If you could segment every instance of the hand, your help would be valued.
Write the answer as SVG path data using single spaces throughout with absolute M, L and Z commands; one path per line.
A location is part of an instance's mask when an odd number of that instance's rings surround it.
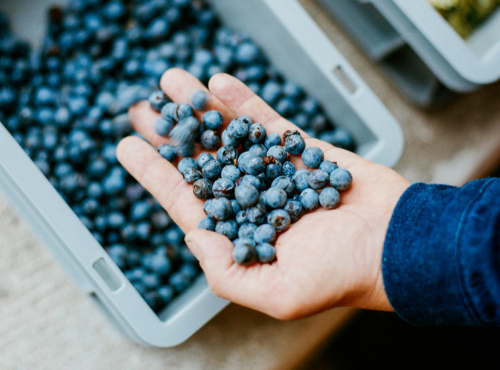
M 351 152 L 337 148 L 313 138 L 280 116 L 241 82 L 226 74 L 217 74 L 209 81 L 209 91 L 194 77 L 181 69 L 171 69 L 164 74 L 160 86 L 173 101 L 190 103 L 192 95 L 199 90 L 206 90 L 208 98 L 205 110 L 215 109 L 223 114 L 225 126 L 231 119 L 243 114 L 264 125 L 268 132 L 282 133 L 290 129 L 299 130 L 309 146 L 321 147 L 327 160 L 338 162 L 339 166 L 347 169 L 353 174 L 353 183 L 350 189 L 341 193 L 341 205 L 333 210 L 318 209 L 303 216 L 277 238 L 276 246 L 277 260 L 270 264 L 238 265 L 232 261 L 233 243 L 224 236 L 210 231 L 197 229 L 198 222 L 204 217 L 203 202 L 193 195 L 192 185 L 186 183 L 176 167 L 157 154 L 156 148 L 169 140 L 156 135 L 153 124 L 159 115 L 151 109 L 148 102 L 142 102 L 131 108 L 129 113 L 133 127 L 152 145 L 137 137 L 127 137 L 120 142 L 117 151 L 119 161 L 162 205 L 185 233 L 187 245 L 199 261 L 214 294 L 238 304 L 255 309 L 280 319 L 294 319 L 307 316 L 338 306 L 347 306 L 379 310 L 392 310 L 384 290 L 381 269 L 381 259 L 386 230 L 398 199 L 410 183 L 388 167 L 372 163 Z M 305 168 L 297 155 L 292 161 L 299 168 Z M 194 112 L 201 119 L 202 112 Z

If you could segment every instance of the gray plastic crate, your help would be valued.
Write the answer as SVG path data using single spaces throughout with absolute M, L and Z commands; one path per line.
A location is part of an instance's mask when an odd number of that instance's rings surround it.
M 403 95 L 416 104 L 425 107 L 440 102 L 454 92 L 463 93 L 470 92 L 486 84 L 497 81 L 500 77 L 500 9 L 495 12 L 465 40 L 460 37 L 440 14 L 425 0 L 317 0 L 350 35 L 371 59 L 377 63 L 393 82 Z
M 81 289 L 92 297 L 121 332 L 137 342 L 148 346 L 167 347 L 174 346 L 186 340 L 226 306 L 229 302 L 213 296 L 203 275 L 184 293 L 158 315 L 154 313 L 95 239 L 4 127 L 0 124 L 0 187 L 11 202 L 25 218 L 67 270 Z M 392 116 L 323 34 L 297 1 L 281 0 L 256 0 L 251 2 L 237 2 L 229 0 L 211 0 L 222 19 L 232 26 L 245 30 L 264 50 L 277 67 L 291 80 L 300 84 L 323 104 L 330 118 L 340 126 L 349 128 L 359 145 L 359 154 L 372 161 L 392 166 L 398 161 L 403 149 L 403 137 L 399 125 Z M 24 22 L 35 22 L 36 14 L 24 13 L 22 18 Z M 26 2 L 20 1 L 14 4 L 19 5 Z M 11 11 L 12 2 L 8 4 Z

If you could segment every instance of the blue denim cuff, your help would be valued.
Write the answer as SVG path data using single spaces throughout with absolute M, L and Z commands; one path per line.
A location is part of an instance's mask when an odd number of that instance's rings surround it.
M 430 185 L 419 183 L 410 186 L 398 202 L 388 227 L 382 259 L 382 267 L 385 289 L 392 307 L 401 318 L 413 324 L 422 326 L 433 325 L 500 326 L 500 230 L 500 181 L 496 179 L 484 179 L 471 182 L 461 188 L 443 185 Z

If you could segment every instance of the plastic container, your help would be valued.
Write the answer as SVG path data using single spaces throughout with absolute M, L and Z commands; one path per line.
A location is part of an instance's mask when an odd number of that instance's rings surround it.
M 500 9 L 498 9 L 466 39 L 462 38 L 434 8 L 425 0 L 317 0 L 325 7 L 356 41 L 372 60 L 376 61 L 405 95 L 416 104 L 424 106 L 430 105 L 447 95 L 446 90 L 461 93 L 471 92 L 484 85 L 497 81 L 500 77 Z
M 226 306 L 229 302 L 213 296 L 203 275 L 184 293 L 176 299 L 160 314 L 155 314 L 73 212 L 4 127 L 0 124 L 0 186 L 14 205 L 38 233 L 65 267 L 82 290 L 92 296 L 120 331 L 132 339 L 144 345 L 166 347 L 177 345 L 187 339 Z M 373 161 L 392 166 L 398 161 L 403 149 L 403 138 L 399 125 L 323 34 L 297 1 L 281 0 L 256 0 L 251 3 L 226 0 L 211 0 L 223 19 L 232 26 L 237 26 L 248 32 L 257 43 L 261 45 L 272 61 L 288 78 L 300 84 L 312 95 L 323 103 L 329 116 L 340 126 L 349 127 L 359 145 L 359 154 Z M 28 14 L 23 18 L 30 23 Z

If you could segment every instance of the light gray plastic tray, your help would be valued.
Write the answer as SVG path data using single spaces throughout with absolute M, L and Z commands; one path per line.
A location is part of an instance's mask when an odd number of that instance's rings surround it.
M 94 238 L 4 127 L 0 124 L 0 187 L 9 199 L 58 258 L 81 289 L 93 297 L 117 328 L 130 338 L 144 345 L 163 347 L 174 346 L 186 340 L 226 306 L 229 302 L 213 296 L 203 275 L 183 294 L 158 315 L 153 312 Z M 399 125 L 392 116 L 329 41 L 297 1 L 283 0 L 255 0 L 251 2 L 238 2 L 230 0 L 210 0 L 226 24 L 244 30 L 262 47 L 276 67 L 290 79 L 302 85 L 310 95 L 318 99 L 324 106 L 330 118 L 340 126 L 348 128 L 353 134 L 359 146 L 358 153 L 368 159 L 391 167 L 397 162 L 403 150 L 403 136 Z M 28 12 L 27 0 L 7 3 L 10 12 L 15 8 L 24 10 L 23 16 L 18 20 L 33 24 L 40 15 Z M 53 2 L 45 0 L 37 3 L 39 7 Z M 6 3 L 0 1 L 0 10 Z
M 497 81 L 500 77 L 500 10 L 496 11 L 466 39 L 462 39 L 439 13 L 425 0 L 317 0 L 342 26 L 373 61 L 377 62 L 403 95 L 416 104 L 424 107 L 438 103 L 449 96 L 452 92 L 464 93 L 472 91 L 486 84 Z

